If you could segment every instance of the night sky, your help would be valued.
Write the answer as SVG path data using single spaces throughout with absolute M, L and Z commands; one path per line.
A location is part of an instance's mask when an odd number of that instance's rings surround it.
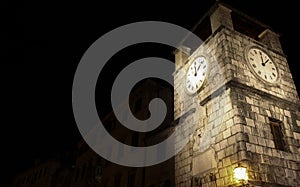
M 1 138 L 1 170 L 7 174 L 6 181 L 19 172 L 31 166 L 35 159 L 47 159 L 67 150 L 73 149 L 80 137 L 72 112 L 72 84 L 76 67 L 85 51 L 94 41 L 107 32 L 122 25 L 139 21 L 163 21 L 173 23 L 186 28 L 191 29 L 213 2 L 212 0 L 171 2 L 163 6 L 160 1 L 141 1 L 137 3 L 121 2 L 112 2 L 108 4 L 101 4 L 90 1 L 72 2 L 26 2 L 15 4 L 7 2 L 0 6 L 5 11 L 1 11 L 1 45 L 0 57 L 1 61 L 1 93 L 2 97 L 1 106 L 2 112 L 1 119 L 2 123 Z M 263 1 L 267 5 L 262 5 L 260 0 L 236 0 L 227 2 L 273 28 L 282 35 L 281 41 L 291 69 L 298 91 L 300 87 L 300 76 L 297 70 L 297 51 L 299 47 L 299 35 L 296 29 L 299 23 L 296 1 Z M 141 45 L 137 48 L 131 48 L 127 52 L 134 55 L 133 51 L 139 49 L 135 57 L 122 60 L 114 60 L 120 64 L 106 67 L 107 71 L 117 72 L 124 65 L 135 59 L 151 56 L 159 56 L 169 58 L 172 52 L 170 48 L 161 46 L 149 52 L 154 46 Z M 100 102 L 102 98 L 109 101 L 109 87 L 115 73 L 104 73 L 100 75 L 102 79 L 97 86 L 101 87 L 101 91 L 97 91 L 96 99 Z M 99 116 L 104 115 L 107 110 L 106 105 L 101 106 L 104 111 L 99 111 Z M 120 56 L 126 57 L 126 49 Z M 117 70 L 110 70 L 112 66 L 117 67 Z

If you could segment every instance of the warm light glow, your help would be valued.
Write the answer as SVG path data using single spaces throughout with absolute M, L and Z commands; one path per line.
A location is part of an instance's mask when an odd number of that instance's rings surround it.
M 247 181 L 248 179 L 246 172 L 246 168 L 244 167 L 238 167 L 234 169 L 234 174 L 236 179 L 239 180 L 243 180 Z

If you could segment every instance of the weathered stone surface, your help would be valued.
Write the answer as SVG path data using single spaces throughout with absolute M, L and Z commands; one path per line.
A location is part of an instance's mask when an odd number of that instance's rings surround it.
M 206 151 L 205 152 L 198 155 L 194 157 L 193 156 L 192 165 L 192 174 L 195 175 L 203 173 L 211 169 L 216 167 L 217 165 L 217 161 L 216 163 L 215 157 L 212 156 L 215 154 L 213 150 L 211 149 L 210 149 Z
M 184 150 L 176 157 L 176 186 L 183 186 L 190 185 L 193 176 L 199 175 L 202 186 L 209 186 L 214 183 L 208 177 L 210 172 L 216 176 L 215 185 L 220 186 L 228 186 L 234 184 L 233 170 L 239 163 L 247 167 L 249 180 L 260 185 L 264 182 L 267 186 L 286 185 L 295 187 L 300 185 L 300 167 L 300 124 L 299 99 L 286 58 L 277 47 L 277 39 L 270 43 L 270 38 L 275 37 L 266 32 L 261 37 L 262 44 L 232 29 L 228 10 L 222 8 L 212 14 L 212 23 L 215 33 L 192 53 L 191 57 L 197 56 L 204 51 L 210 51 L 211 70 L 206 82 L 198 94 L 198 101 L 205 111 L 202 119 L 195 123 L 199 128 L 203 127 L 207 133 L 198 141 L 190 142 Z M 273 86 L 257 78 L 250 70 L 244 57 L 245 49 L 252 45 L 259 46 L 269 52 L 279 69 L 281 77 L 277 84 Z M 282 135 L 285 146 L 284 150 L 279 150 L 276 146 L 270 125 L 272 121 L 278 122 L 282 129 Z M 184 81 L 184 76 L 175 74 L 175 87 L 177 94 L 181 92 L 183 88 L 179 83 Z M 175 116 L 178 117 L 182 109 L 182 103 L 175 97 L 174 106 Z M 269 49 L 266 45 L 276 45 L 276 50 Z M 181 67 L 185 69 L 189 62 Z M 223 22 L 220 15 L 225 15 Z M 221 29 L 220 25 L 226 26 Z M 213 149 L 215 151 L 207 151 Z

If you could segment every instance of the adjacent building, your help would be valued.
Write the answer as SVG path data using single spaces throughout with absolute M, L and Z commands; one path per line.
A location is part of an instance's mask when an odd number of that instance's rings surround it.
M 154 166 L 137 168 L 121 166 L 113 163 L 102 158 L 88 146 L 83 139 L 78 142 L 77 149 L 72 151 L 76 153 L 74 157 L 70 155 L 61 159 L 54 159 L 42 163 L 38 163 L 33 167 L 15 177 L 13 183 L 13 187 L 65 187 L 127 187 L 142 186 L 161 187 L 174 186 L 174 157 L 160 164 Z M 163 99 L 167 103 L 168 109 L 166 118 L 160 127 L 152 132 L 146 133 L 139 133 L 131 131 L 121 125 L 112 112 L 105 116 L 102 120 L 102 122 L 108 132 L 120 141 L 129 145 L 136 146 L 148 146 L 164 140 L 172 130 L 171 126 L 173 119 L 173 90 L 170 85 L 151 79 L 147 79 L 136 85 L 130 96 L 130 107 L 134 115 L 140 119 L 147 119 L 149 116 L 148 105 L 151 100 L 158 97 Z M 69 164 L 65 164 L 67 159 L 75 160 Z M 118 155 L 122 156 L 123 152 L 120 149 Z M 125 113 L 122 117 L 126 118 Z

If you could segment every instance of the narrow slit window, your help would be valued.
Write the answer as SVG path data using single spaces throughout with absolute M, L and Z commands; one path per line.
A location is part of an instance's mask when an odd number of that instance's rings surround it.
M 282 130 L 280 123 L 276 122 L 270 122 L 271 132 L 273 136 L 273 140 L 275 144 L 275 148 L 279 150 L 285 151 L 285 143 L 283 139 L 283 135 Z

